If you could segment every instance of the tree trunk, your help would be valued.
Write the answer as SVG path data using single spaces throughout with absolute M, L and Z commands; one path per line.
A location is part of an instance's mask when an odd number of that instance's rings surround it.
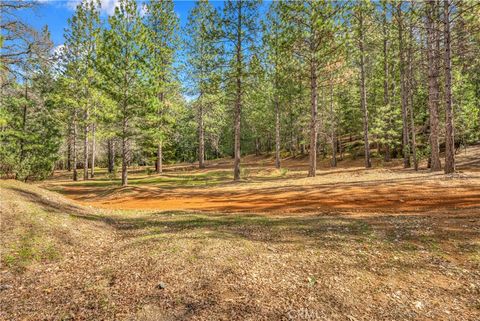
M 415 171 L 418 171 L 418 161 L 416 153 L 416 139 L 415 126 L 414 115 L 413 106 L 414 102 L 413 99 L 413 95 L 409 98 L 411 98 L 410 111 L 411 130 L 412 140 L 412 154 L 414 166 Z
M 241 152 L 240 148 L 241 140 L 240 134 L 241 136 L 241 111 L 242 103 L 241 99 L 242 91 L 242 27 L 242 4 L 240 1 L 237 5 L 238 14 L 236 48 L 236 97 L 234 113 L 234 180 L 236 181 L 240 180 L 240 170 Z
M 126 136 L 122 137 L 122 186 L 127 186 L 128 184 L 128 144 Z
M 427 2 L 428 15 L 426 20 L 427 38 L 427 49 L 428 71 L 428 98 L 429 120 L 430 134 L 429 138 L 430 146 L 430 167 L 431 171 L 440 171 L 441 167 L 439 143 L 439 118 L 438 114 L 439 96 L 439 85 L 438 81 L 439 73 L 439 54 L 438 30 L 437 32 L 438 25 L 434 23 L 438 17 L 438 10 L 435 0 L 431 0 Z
M 95 147 L 96 141 L 96 136 L 95 138 L 96 130 L 96 125 L 94 124 L 92 124 L 92 141 L 91 160 L 91 173 L 90 177 L 93 178 L 94 178 L 95 173 L 95 165 L 96 149 L 96 145 Z
M 389 75 L 388 52 L 388 40 L 387 17 L 387 8 L 385 2 L 383 13 L 383 23 L 382 27 L 383 35 L 383 57 L 384 79 L 383 83 L 384 89 L 384 95 L 383 99 L 385 108 L 389 108 L 390 101 L 389 96 Z M 387 163 L 391 158 L 390 141 L 389 143 L 390 137 L 388 131 L 391 126 L 391 120 L 389 116 L 384 120 L 387 124 L 387 133 L 385 133 L 386 142 L 385 145 L 385 152 L 384 159 Z
M 67 164 L 66 162 L 67 171 L 71 172 L 71 163 L 72 145 L 71 147 L 72 139 L 72 127 L 70 122 L 68 125 L 68 134 L 66 144 L 67 142 Z
M 415 171 L 418 171 L 418 161 L 416 153 L 416 137 L 415 128 L 414 105 L 414 88 L 415 83 L 413 67 L 413 50 L 412 46 L 413 36 L 413 27 L 410 22 L 409 30 L 409 34 L 408 57 L 408 91 L 410 99 L 410 119 L 411 125 L 410 123 L 412 141 L 411 142 L 411 148 L 414 166 Z
M 278 170 L 281 166 L 280 157 L 280 117 L 279 102 L 278 97 L 276 94 L 275 101 L 275 166 Z
M 121 183 L 122 181 L 122 186 L 127 186 L 128 184 L 128 174 L 129 148 L 127 139 L 128 120 L 124 117 L 126 117 L 124 113 L 124 116 L 122 126 L 122 178 Z M 124 110 L 127 108 L 126 103 L 124 100 Z
M 255 137 L 254 142 L 255 140 L 255 154 L 256 156 L 260 156 L 261 152 L 260 154 L 260 141 L 259 137 Z
M 316 177 L 317 149 L 317 132 L 318 128 L 317 123 L 318 103 L 317 98 L 317 85 L 316 62 L 313 56 L 310 65 L 310 73 L 311 107 L 310 137 L 309 156 L 309 168 L 308 177 Z
M 340 160 L 343 160 L 343 152 L 342 143 L 340 139 L 339 140 L 337 136 L 337 147 L 338 145 L 339 156 Z
M 72 137 L 73 145 L 73 181 L 77 181 L 78 180 L 77 163 L 77 148 L 76 144 L 77 138 L 77 111 L 75 108 L 74 112 L 73 125 L 73 133 Z
M 205 150 L 204 131 L 203 106 L 200 102 L 200 105 L 198 111 L 198 125 L 199 145 L 199 155 L 198 153 L 199 161 L 199 168 L 205 168 Z
M 361 103 L 361 107 L 363 114 L 363 124 L 364 138 L 365 160 L 365 167 L 370 169 L 371 165 L 370 154 L 369 139 L 369 135 L 368 118 L 367 99 L 366 86 L 365 63 L 364 41 L 363 22 L 363 13 L 360 13 L 360 18 L 359 31 L 360 35 L 359 39 L 360 59 L 360 85 Z
M 445 55 L 444 59 L 445 79 L 445 127 L 446 133 L 445 168 L 444 167 L 445 174 L 452 173 L 455 171 L 455 157 L 454 134 L 453 105 L 452 107 L 452 93 L 451 54 L 451 43 L 450 20 L 450 0 L 444 0 L 444 35 Z
M 293 119 L 293 113 L 290 109 L 289 116 L 289 122 L 290 128 L 289 132 L 290 136 L 290 154 L 294 157 L 296 157 L 297 146 L 297 142 L 296 133 L 293 124 L 294 120 Z
M 160 174 L 163 173 L 163 146 L 161 141 L 157 146 L 157 151 L 156 168 L 156 172 Z
M 336 168 L 337 164 L 337 157 L 336 155 L 337 151 L 337 147 L 336 126 L 336 116 L 334 113 L 334 102 L 333 97 L 334 99 L 333 92 L 334 88 L 333 87 L 333 79 L 331 79 L 330 82 L 330 106 L 331 128 L 331 134 L 332 154 L 331 166 Z
M 114 161 L 115 157 L 114 152 L 114 144 L 113 139 L 108 139 L 107 143 L 107 147 L 108 151 L 107 150 L 108 156 L 108 171 L 109 173 L 113 173 L 114 169 Z
M 404 168 L 409 168 L 410 166 L 409 136 L 408 129 L 408 113 L 407 108 L 408 100 L 408 96 L 406 84 L 405 66 L 404 47 L 403 31 L 402 10 L 401 6 L 402 6 L 403 1 L 400 1 L 397 6 L 398 31 L 399 49 L 400 71 L 400 87 L 401 97 L 402 119 L 402 147 Z
M 157 146 L 157 154 L 155 167 L 156 171 L 157 174 L 161 174 L 163 170 L 162 161 L 162 156 L 163 158 L 162 151 L 162 142 L 160 141 Z M 158 114 L 160 119 L 159 121 L 161 122 L 163 104 L 164 100 L 164 94 L 162 91 L 159 95 L 159 99 L 161 104 L 158 110 Z M 162 130 L 161 125 L 162 124 L 159 124 L 160 129 L 159 127 L 160 132 Z
M 88 134 L 89 130 L 88 121 L 88 109 L 84 114 L 84 123 L 85 121 L 84 128 L 84 159 L 83 157 L 84 166 L 83 170 L 84 174 L 84 180 L 88 180 L 89 176 L 88 173 L 89 163 L 88 165 L 89 159 L 89 155 Z
M 384 161 L 388 162 L 391 161 L 391 149 L 389 144 L 387 144 L 389 143 L 385 144 L 385 150 Z
M 22 132 L 25 136 L 27 119 L 28 107 L 28 87 L 27 80 L 26 78 L 24 79 L 25 85 L 25 92 L 24 90 L 25 103 L 23 107 L 22 122 Z M 25 139 L 23 135 L 20 140 L 20 163 L 22 163 L 25 157 L 25 150 L 24 152 L 25 146 Z
M 326 101 L 325 86 L 321 86 L 321 98 L 319 106 L 318 104 L 317 121 L 317 158 L 320 154 L 322 157 L 322 159 L 325 158 L 325 154 L 326 136 L 326 129 L 324 121 L 324 112 L 326 108 Z M 317 79 L 317 89 L 318 87 L 318 77 Z M 317 96 L 318 98 L 318 93 Z

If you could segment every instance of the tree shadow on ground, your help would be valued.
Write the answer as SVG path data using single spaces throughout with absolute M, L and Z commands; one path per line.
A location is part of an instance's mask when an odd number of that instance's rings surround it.
M 253 214 L 211 213 L 176 211 L 131 213 L 114 212 L 110 214 L 106 212 L 102 213 L 57 199 L 46 197 L 37 193 L 19 188 L 9 187 L 21 197 L 39 206 L 44 210 L 53 214 L 67 215 L 86 220 L 102 222 L 116 229 L 125 238 L 132 240 L 124 246 L 137 246 L 141 244 L 152 244 L 162 241 L 163 237 L 174 236 L 178 239 L 204 240 L 252 241 L 267 246 L 296 246 L 307 247 L 319 250 L 342 251 L 345 246 L 372 247 L 388 248 L 391 252 L 397 250 L 414 252 L 420 249 L 439 250 L 446 244 L 455 246 L 457 250 L 466 253 L 480 252 L 478 244 L 480 237 L 480 213 L 479 209 L 461 210 L 444 210 L 404 215 L 375 214 L 359 217 L 340 212 L 319 212 L 315 214 L 296 216 L 278 216 Z

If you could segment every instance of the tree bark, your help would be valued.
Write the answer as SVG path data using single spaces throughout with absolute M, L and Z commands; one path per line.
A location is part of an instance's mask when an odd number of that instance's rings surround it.
M 439 94 L 439 85 L 438 81 L 439 73 L 439 59 L 438 32 L 436 30 L 439 26 L 435 24 L 438 14 L 438 9 L 436 5 L 436 0 L 431 0 L 427 2 L 427 17 L 426 21 L 427 39 L 428 80 L 428 98 L 429 120 L 430 133 L 429 137 L 430 147 L 430 167 L 431 171 L 440 171 L 441 167 L 439 143 L 439 118 L 438 114 Z
M 199 155 L 198 153 L 199 161 L 199 168 L 205 168 L 205 150 L 204 131 L 203 106 L 201 102 L 200 105 L 198 109 L 198 125 L 199 145 Z
M 365 160 L 365 167 L 370 169 L 371 165 L 370 155 L 369 138 L 368 112 L 367 103 L 366 83 L 365 66 L 365 59 L 364 42 L 363 19 L 363 13 L 360 12 L 359 19 L 359 38 L 360 60 L 360 81 L 361 107 L 363 114 L 363 124 L 364 138 Z
M 332 155 L 331 166 L 333 167 L 337 167 L 337 157 L 336 155 L 337 151 L 337 147 L 336 126 L 336 116 L 334 112 L 334 102 L 333 97 L 334 99 L 333 90 L 334 90 L 333 85 L 333 79 L 331 79 L 330 82 L 330 106 L 331 128 L 331 137 L 332 151 Z
M 163 158 L 162 151 L 162 142 L 160 141 L 157 146 L 157 153 L 155 169 L 157 174 L 161 174 L 163 170 L 162 161 L 162 156 Z M 158 110 L 158 114 L 160 118 L 162 117 L 162 111 L 164 99 L 164 95 L 163 92 L 159 94 L 160 106 Z M 161 127 L 160 123 L 158 127 Z M 160 131 L 163 128 L 159 128 Z M 161 123 L 161 119 L 160 120 Z
M 317 149 L 317 132 L 318 128 L 317 123 L 318 105 L 317 94 L 317 85 L 316 62 L 315 57 L 311 57 L 312 61 L 310 63 L 310 73 L 311 107 L 310 137 L 309 162 L 310 166 L 309 167 L 308 177 L 316 177 Z M 313 40 L 311 44 L 313 46 Z
M 279 100 L 277 95 L 276 93 L 275 100 L 275 166 L 278 170 L 281 166 L 280 155 L 280 115 Z
M 107 147 L 108 151 L 107 150 L 108 156 L 108 171 L 109 173 L 113 173 L 114 169 L 114 161 L 115 157 L 114 152 L 114 144 L 113 139 L 108 139 L 107 143 Z
M 73 127 L 72 143 L 73 149 L 73 181 L 77 181 L 78 180 L 77 163 L 77 148 L 76 144 L 77 136 L 77 111 L 76 109 L 74 110 Z
M 25 135 L 26 131 L 27 118 L 28 108 L 28 85 L 26 77 L 24 80 L 25 84 L 25 89 L 24 93 L 25 103 L 23 107 L 22 122 L 22 134 Z M 22 163 L 25 157 L 25 139 L 23 135 L 20 140 L 20 163 Z
M 414 166 L 415 171 L 418 171 L 418 161 L 416 153 L 416 137 L 415 128 L 414 105 L 414 88 L 415 83 L 413 67 L 413 50 L 412 46 L 413 36 L 413 27 L 410 22 L 409 31 L 408 59 L 408 90 L 410 101 L 410 117 L 411 139 L 412 137 L 411 143 L 411 147 L 412 155 Z
M 128 184 L 128 144 L 127 139 L 126 137 L 122 137 L 122 186 L 127 186 Z
M 445 79 L 445 127 L 446 133 L 445 168 L 444 167 L 445 174 L 452 173 L 455 171 L 455 157 L 454 134 L 453 105 L 452 107 L 452 93 L 451 54 L 451 43 L 450 20 L 450 0 L 444 0 L 444 37 L 445 55 L 444 59 Z
M 383 83 L 384 89 L 384 95 L 383 99 L 385 108 L 389 108 L 390 101 L 389 96 L 389 75 L 388 52 L 388 40 L 387 17 L 387 5 L 385 2 L 383 12 L 383 22 L 382 26 L 383 38 L 383 57 L 384 79 Z M 391 158 L 390 141 L 389 143 L 390 137 L 387 132 L 385 135 L 386 140 L 385 147 L 385 152 L 384 159 L 387 163 Z M 389 116 L 384 120 L 387 124 L 387 131 L 389 130 L 391 125 L 391 120 Z
M 128 148 L 129 148 L 127 139 L 128 124 L 128 120 L 125 115 L 125 111 L 124 114 L 122 124 L 122 177 L 121 182 L 122 186 L 127 186 L 128 184 L 128 174 L 129 152 Z M 124 98 L 124 110 L 127 108 L 125 99 L 125 95 Z
M 95 165 L 96 149 L 96 145 L 95 147 L 96 141 L 96 136 L 95 138 L 96 130 L 96 125 L 94 124 L 92 124 L 92 139 L 91 158 L 91 172 L 90 177 L 93 178 L 94 178 L 95 172 Z
M 156 172 L 160 174 L 163 173 L 163 146 L 161 141 L 157 146 L 157 153 L 156 168 Z
M 236 181 L 240 180 L 240 174 L 241 148 L 240 143 L 241 145 L 241 113 L 242 103 L 241 99 L 242 91 L 242 25 L 242 2 L 237 2 L 238 18 L 237 24 L 236 55 L 236 96 L 234 114 L 234 180 Z
M 66 163 L 67 171 L 71 172 L 71 158 L 72 150 L 71 146 L 72 136 L 72 127 L 70 122 L 68 125 L 68 134 L 66 142 L 67 144 L 67 161 Z
M 409 136 L 408 129 L 408 112 L 407 108 L 408 100 L 408 96 L 406 84 L 405 61 L 404 48 L 403 27 L 402 12 L 402 8 L 401 8 L 403 1 L 400 1 L 397 6 L 398 31 L 399 49 L 400 71 L 400 86 L 401 98 L 402 120 L 402 147 L 404 168 L 409 168 L 410 166 Z
M 89 155 L 88 134 L 89 130 L 88 121 L 88 117 L 89 119 L 88 113 L 88 109 L 84 114 L 84 123 L 85 121 L 84 128 L 84 156 L 83 161 L 84 165 L 83 170 L 84 175 L 84 180 L 88 180 L 89 178 L 88 172 L 89 164 L 88 165 L 89 159 Z

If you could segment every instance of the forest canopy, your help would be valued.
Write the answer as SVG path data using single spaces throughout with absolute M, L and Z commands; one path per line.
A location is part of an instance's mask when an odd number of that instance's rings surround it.
M 368 169 L 373 157 L 385 159 L 402 158 L 404 167 L 419 168 L 419 162 L 425 160 L 432 171 L 455 172 L 455 152 L 480 139 L 480 5 L 476 0 L 382 1 L 254 1 L 196 2 L 189 14 L 186 26 L 181 25 L 173 1 L 148 1 L 120 0 L 113 13 L 106 18 L 100 15 L 101 2 L 84 0 L 79 2 L 65 30 L 63 46 L 55 49 L 48 26 L 37 30 L 18 17 L 18 12 L 31 10 L 42 3 L 26 1 L 0 1 L 1 27 L 0 78 L 0 175 L 27 181 L 47 178 L 56 168 L 71 171 L 73 180 L 94 178 L 96 166 L 107 167 L 111 176 L 121 175 L 122 185 L 128 185 L 128 168 L 134 166 L 151 166 L 160 174 L 164 162 L 197 162 L 202 169 L 207 159 L 234 157 L 233 180 L 242 179 L 241 158 L 247 154 L 272 154 L 279 169 L 282 158 L 308 156 L 309 176 L 316 176 L 317 158 L 329 158 L 333 167 L 343 158 L 363 158 Z

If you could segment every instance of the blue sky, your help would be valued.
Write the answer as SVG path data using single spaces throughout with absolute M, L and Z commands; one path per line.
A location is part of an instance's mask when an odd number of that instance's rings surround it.
M 29 25 L 40 31 L 43 26 L 48 25 L 51 35 L 52 40 L 56 46 L 64 44 L 64 30 L 67 26 L 67 20 L 73 15 L 76 5 L 82 0 L 36 0 L 40 4 L 33 9 L 23 10 L 17 14 L 21 18 Z M 175 3 L 175 9 L 180 19 L 180 23 L 183 28 L 187 24 L 189 11 L 193 8 L 195 1 L 185 0 L 178 0 L 173 2 Z M 114 10 L 115 6 L 119 0 L 100 0 L 102 5 L 101 18 L 106 19 Z M 217 9 L 223 7 L 223 1 L 217 0 L 210 0 Z M 269 6 L 261 6 L 260 11 L 265 10 Z M 137 0 L 138 4 L 145 2 L 145 0 Z M 267 0 L 263 3 L 266 4 L 271 2 Z
M 64 40 L 63 36 L 64 30 L 67 26 L 67 19 L 73 15 L 75 7 L 79 0 L 40 0 L 40 5 L 32 10 L 26 10 L 20 13 L 20 16 L 30 25 L 39 30 L 45 25 L 48 25 L 51 33 L 52 40 L 56 46 L 63 44 Z M 189 11 L 194 5 L 194 1 L 175 1 L 175 9 L 180 18 L 181 27 L 185 25 L 187 21 Z M 101 0 L 102 4 L 102 17 L 107 18 L 113 11 L 118 0 Z M 221 2 L 219 1 L 214 2 L 215 6 L 221 6 Z

